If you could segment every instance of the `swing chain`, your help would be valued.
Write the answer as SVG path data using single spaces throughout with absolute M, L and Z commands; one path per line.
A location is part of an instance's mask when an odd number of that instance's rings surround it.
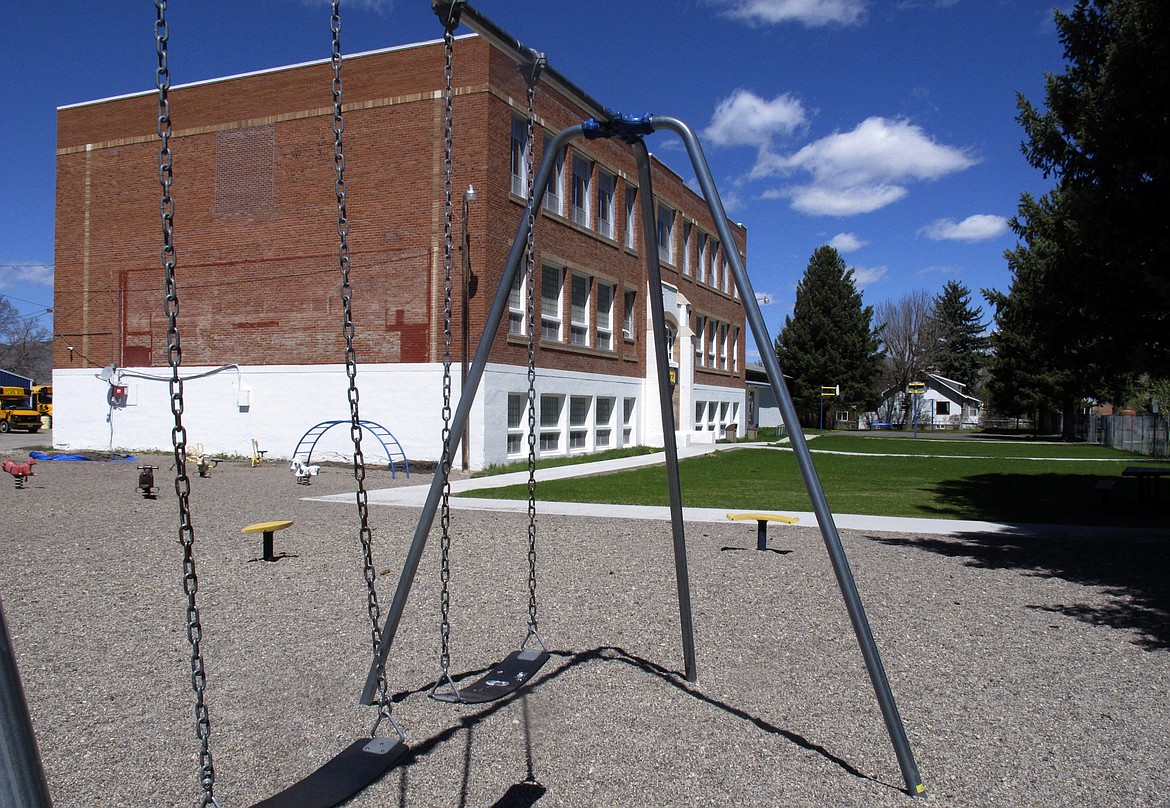
M 534 207 L 534 173 L 535 127 L 534 94 L 539 75 L 539 69 L 534 69 L 527 74 L 527 141 L 526 168 L 528 205 L 527 240 L 525 251 L 527 295 L 528 343 L 527 347 L 528 415 L 528 542 L 529 638 L 535 633 L 539 640 L 537 614 L 536 583 L 536 443 L 535 296 L 534 291 L 535 281 L 534 230 L 536 217 Z
M 351 422 L 351 437 L 354 449 L 353 468 L 357 486 L 356 499 L 360 522 L 360 539 L 363 556 L 363 573 L 367 589 L 367 611 L 370 623 L 373 654 L 376 660 L 380 637 L 380 607 L 375 585 L 376 571 L 373 561 L 372 530 L 369 524 L 368 496 L 365 486 L 365 468 L 359 407 L 359 393 L 356 381 L 357 365 L 354 343 L 355 331 L 352 307 L 352 287 L 349 277 L 351 268 L 348 243 L 347 187 L 344 175 L 345 162 L 343 140 L 344 125 L 343 100 L 340 0 L 333 0 L 331 7 L 332 52 L 331 56 L 332 80 L 335 185 L 337 208 L 338 255 L 341 278 L 341 297 L 343 305 L 343 331 L 345 342 L 345 359 Z M 373 735 L 383 719 L 388 718 L 401 739 L 405 736 L 392 714 L 384 663 L 378 667 L 379 716 L 374 725 Z
M 158 161 L 158 176 L 162 191 L 160 211 L 164 242 L 161 255 L 165 275 L 167 328 L 167 353 L 171 374 L 169 389 L 173 418 L 172 440 L 176 471 L 175 486 L 179 507 L 179 542 L 183 549 L 183 581 L 187 602 L 186 616 L 188 641 L 191 649 L 190 661 L 191 683 L 195 698 L 196 734 L 200 741 L 200 784 L 203 791 L 201 806 L 219 806 L 214 794 L 215 773 L 210 744 L 210 716 L 206 701 L 206 670 L 201 650 L 202 628 L 197 600 L 198 584 L 194 554 L 195 533 L 190 512 L 190 480 L 186 472 L 187 436 L 182 420 L 184 404 L 182 379 L 180 375 L 181 345 L 178 324 L 179 302 L 175 272 L 177 263 L 173 231 L 174 203 L 171 194 L 173 179 L 173 161 L 169 143 L 173 132 L 169 104 L 170 76 L 168 62 L 169 31 L 165 16 L 167 0 L 155 0 L 156 13 L 155 36 L 157 57 L 156 86 L 158 93 L 157 132 L 161 142 Z
M 444 238 L 444 289 L 443 330 L 444 342 L 443 363 L 442 454 L 439 472 L 443 479 L 440 519 L 441 533 L 440 537 L 441 559 L 440 571 L 441 647 L 440 664 L 443 676 L 449 683 L 450 647 L 450 482 L 451 459 L 450 455 L 451 387 L 451 336 L 454 240 L 453 235 L 453 108 L 452 97 L 454 25 L 447 25 L 444 35 Z

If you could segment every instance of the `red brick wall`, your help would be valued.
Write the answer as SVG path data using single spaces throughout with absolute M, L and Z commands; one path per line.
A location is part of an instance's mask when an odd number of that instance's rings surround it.
M 325 63 L 172 89 L 175 225 L 183 362 L 189 365 L 338 363 L 342 352 L 330 67 Z M 346 114 L 345 143 L 351 273 L 359 362 L 435 362 L 442 354 L 443 256 L 443 168 L 442 47 L 434 44 L 349 59 L 344 66 Z M 55 328 L 65 337 L 54 344 L 54 366 L 166 364 L 166 342 L 154 93 L 59 110 L 58 122 Z M 479 288 L 470 303 L 473 351 L 514 235 L 524 202 L 510 194 L 509 154 L 512 110 L 523 112 L 525 87 L 510 59 L 476 39 L 456 43 L 452 192 L 453 352 L 457 362 L 460 342 L 460 196 L 471 181 L 479 194 L 470 211 L 471 257 Z M 644 376 L 645 287 L 640 254 L 623 248 L 624 180 L 637 181 L 632 151 L 618 141 L 595 141 L 574 146 L 617 174 L 615 242 L 586 231 L 566 219 L 543 214 L 537 226 L 537 278 L 543 258 L 615 282 L 614 351 L 541 345 L 538 363 L 574 371 Z M 664 265 L 664 275 L 704 314 L 743 325 L 739 303 Z M 655 163 L 655 193 L 711 234 L 715 232 L 705 207 L 677 176 Z M 543 85 L 537 91 L 537 116 L 551 132 L 581 121 L 582 112 Z M 507 337 L 506 321 L 493 342 L 493 361 L 524 364 L 527 344 Z M 622 290 L 639 290 L 634 344 L 622 340 Z M 698 382 L 742 384 L 743 353 L 737 374 L 702 371 Z M 743 253 L 747 234 L 736 229 Z

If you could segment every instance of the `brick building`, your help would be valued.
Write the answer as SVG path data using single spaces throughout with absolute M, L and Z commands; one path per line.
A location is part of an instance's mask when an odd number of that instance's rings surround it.
M 253 438 L 273 457 L 288 457 L 304 431 L 322 421 L 349 418 L 339 284 L 330 64 L 327 60 L 173 88 L 170 94 L 179 313 L 188 439 L 213 453 L 247 453 Z M 157 94 L 152 91 L 58 109 L 54 374 L 56 443 L 61 449 L 166 449 L 171 439 L 158 177 Z M 389 428 L 411 459 L 437 459 L 440 453 L 444 283 L 442 43 L 428 42 L 348 57 L 344 64 L 349 240 L 362 417 Z M 663 441 L 649 323 L 637 175 L 631 147 L 615 139 L 575 143 L 561 155 L 536 228 L 538 446 L 546 456 Z M 730 423 L 744 429 L 744 313 L 723 254 L 730 248 L 746 255 L 746 231 L 732 224 L 736 245 L 720 244 L 706 204 L 657 159 L 653 166 L 663 287 L 671 362 L 678 369 L 674 400 L 680 442 L 713 440 Z M 470 238 L 469 334 L 473 351 L 525 204 L 525 84 L 510 57 L 476 35 L 455 43 L 454 109 L 455 273 L 453 325 L 454 389 L 458 396 L 461 335 L 460 196 L 471 183 L 477 189 L 467 222 Z M 469 424 L 472 468 L 527 455 L 525 291 L 519 288 L 494 344 Z M 577 101 L 541 84 L 536 93 L 536 162 L 550 134 L 588 118 Z M 344 455 L 349 430 L 340 429 L 333 449 Z

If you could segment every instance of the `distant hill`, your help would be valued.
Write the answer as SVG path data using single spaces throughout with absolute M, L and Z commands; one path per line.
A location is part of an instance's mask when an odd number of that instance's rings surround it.
M 0 343 L 0 367 L 16 374 L 33 377 L 35 383 L 47 384 L 52 382 L 52 349 L 51 340 L 20 343 L 11 345 Z

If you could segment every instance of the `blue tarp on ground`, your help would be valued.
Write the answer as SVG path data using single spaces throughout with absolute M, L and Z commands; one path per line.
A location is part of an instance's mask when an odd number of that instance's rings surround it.
M 90 457 L 79 454 L 49 454 L 37 451 L 29 452 L 29 457 L 38 461 L 49 460 L 74 461 L 84 461 L 105 460 L 111 462 L 136 462 L 136 458 L 131 455 L 124 455 L 112 454 L 100 457 Z

